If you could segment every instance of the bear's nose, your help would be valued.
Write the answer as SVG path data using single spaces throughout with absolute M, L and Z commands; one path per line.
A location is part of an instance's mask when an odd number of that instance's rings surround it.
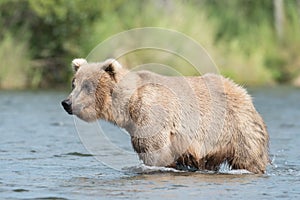
M 61 103 L 63 107 L 68 114 L 72 114 L 72 104 L 71 100 L 67 99 L 61 102 Z

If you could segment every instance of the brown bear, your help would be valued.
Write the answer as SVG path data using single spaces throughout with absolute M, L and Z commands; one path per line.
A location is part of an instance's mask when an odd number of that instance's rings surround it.
M 173 76 L 164 76 L 148 71 L 130 71 L 122 66 L 118 61 L 111 59 L 97 63 L 89 63 L 84 59 L 75 59 L 71 62 L 75 73 L 72 83 L 73 90 L 67 99 L 62 102 L 63 107 L 69 114 L 73 114 L 85 121 L 90 122 L 99 119 L 103 119 L 113 123 L 127 130 L 131 137 L 132 144 L 139 157 L 146 165 L 171 167 L 176 169 L 199 170 L 218 170 L 222 163 L 227 163 L 231 169 L 244 169 L 254 173 L 264 173 L 269 162 L 268 149 L 269 137 L 263 120 L 254 107 L 251 98 L 244 89 L 228 79 L 216 74 L 207 74 L 195 77 Z

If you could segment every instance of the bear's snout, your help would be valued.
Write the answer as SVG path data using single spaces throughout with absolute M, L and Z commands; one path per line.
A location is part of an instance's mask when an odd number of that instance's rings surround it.
M 66 99 L 61 102 L 61 103 L 66 112 L 71 115 L 72 113 L 73 115 L 72 110 L 72 103 L 70 99 Z

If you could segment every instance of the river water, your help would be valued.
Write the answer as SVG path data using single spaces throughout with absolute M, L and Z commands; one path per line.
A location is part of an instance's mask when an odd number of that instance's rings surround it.
M 67 96 L 67 92 L 0 92 L 0 199 L 173 199 L 177 198 L 200 199 L 300 199 L 300 89 L 285 87 L 277 87 L 273 88 L 266 88 L 250 89 L 256 107 L 266 121 L 270 136 L 270 154 L 273 164 L 269 166 L 265 175 L 256 175 L 245 173 L 241 171 L 232 171 L 225 168 L 218 173 L 204 172 L 180 172 L 163 168 L 148 167 L 140 164 L 130 145 L 129 137 L 124 131 L 104 122 L 95 123 L 106 133 L 104 137 L 98 134 L 83 133 L 83 130 L 94 129 L 93 125 L 80 125 L 76 118 L 68 115 L 61 107 L 60 101 Z M 118 151 L 111 150 L 111 146 L 108 142 L 116 146 Z

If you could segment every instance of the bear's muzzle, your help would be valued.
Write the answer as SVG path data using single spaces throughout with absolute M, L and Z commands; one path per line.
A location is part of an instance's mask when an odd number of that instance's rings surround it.
M 72 103 L 70 99 L 66 99 L 61 102 L 61 103 L 66 112 L 71 115 L 73 114 L 72 109 Z

